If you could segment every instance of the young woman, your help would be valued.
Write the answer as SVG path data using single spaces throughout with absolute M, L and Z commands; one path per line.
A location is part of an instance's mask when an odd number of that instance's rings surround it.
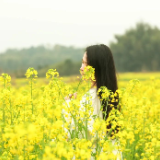
M 114 61 L 112 53 L 110 49 L 106 45 L 102 44 L 98 45 L 94 45 L 87 47 L 82 60 L 82 65 L 80 69 L 83 77 L 85 67 L 88 65 L 92 66 L 95 70 L 95 80 L 97 81 L 92 81 L 92 85 L 90 90 L 89 91 L 92 97 L 92 102 L 94 109 L 94 110 L 93 114 L 103 118 L 105 120 L 107 119 L 111 110 L 113 106 L 116 108 L 117 108 L 118 102 L 118 93 L 116 97 L 114 97 L 112 96 L 113 99 L 112 100 L 109 96 L 109 101 L 107 102 L 104 100 L 100 101 L 102 93 L 103 92 L 99 92 L 98 96 L 97 94 L 97 90 L 98 91 L 100 87 L 104 86 L 114 94 L 118 88 L 117 83 L 116 73 Z M 103 107 L 103 113 L 100 109 L 101 103 Z M 111 124 L 108 126 L 107 127 L 108 129 L 111 128 Z
M 118 103 L 119 99 L 118 94 L 116 91 L 118 89 L 117 82 L 115 66 L 113 56 L 111 50 L 106 45 L 102 44 L 98 45 L 94 45 L 87 47 L 83 56 L 81 69 L 80 67 L 82 77 L 85 73 L 84 70 L 88 65 L 93 67 L 95 70 L 95 81 L 91 81 L 92 84 L 90 89 L 89 92 L 92 98 L 93 115 L 97 115 L 96 116 L 104 119 L 106 121 L 109 116 L 110 111 L 111 113 L 112 108 L 118 109 Z M 110 91 L 110 95 L 109 96 L 102 99 L 102 95 L 104 91 L 98 92 L 101 87 L 105 87 L 106 88 Z M 108 130 L 106 134 L 111 137 L 114 136 L 110 133 L 112 133 L 112 123 L 113 122 L 109 121 L 109 125 L 106 126 Z M 95 119 L 91 118 L 91 122 L 88 126 L 88 129 L 91 133 L 93 129 L 94 120 Z M 114 155 L 120 155 L 120 159 L 122 159 L 122 153 L 118 150 L 116 149 L 112 151 Z M 114 129 L 114 133 L 118 131 L 118 126 L 117 125 Z M 81 102 L 82 107 L 82 103 L 86 101 L 84 97 Z M 116 142 L 116 140 L 112 140 L 112 141 L 113 146 Z M 116 158 L 116 160 L 119 160 L 119 158 Z M 102 109 L 100 108 L 103 107 Z
M 101 118 L 105 120 L 109 117 L 109 114 L 114 106 L 114 108 L 117 108 L 118 104 L 118 92 L 116 97 L 115 95 L 117 88 L 118 90 L 117 81 L 115 67 L 114 63 L 113 56 L 110 49 L 105 45 L 103 44 L 99 44 L 101 45 L 94 45 L 87 47 L 83 56 L 82 63 L 82 65 L 80 69 L 82 76 L 86 77 L 85 76 L 85 67 L 90 66 L 94 68 L 95 70 L 95 80 L 91 82 L 91 87 L 87 93 L 83 96 L 81 101 L 80 102 L 80 106 L 79 112 L 84 111 L 86 111 L 86 104 L 89 104 L 87 96 L 90 95 L 89 101 L 92 100 L 91 107 L 93 107 L 93 114 L 88 113 L 90 114 L 89 120 L 90 119 L 89 123 L 87 122 L 87 133 L 89 139 L 93 138 L 94 137 L 96 142 L 96 138 L 95 135 L 90 135 L 90 133 L 93 133 L 93 127 L 95 118 Z M 103 91 L 98 92 L 101 87 L 105 87 L 109 90 L 111 94 L 105 99 L 102 99 Z M 68 103 L 72 97 L 76 98 L 76 93 L 74 94 L 69 95 L 69 99 L 67 98 Z M 116 155 L 121 154 L 119 150 L 116 149 L 112 152 Z M 112 127 L 111 123 L 110 121 L 108 126 L 106 126 L 109 131 Z M 106 136 L 112 136 L 112 135 L 108 133 L 108 130 L 106 134 Z M 116 140 L 112 140 L 113 145 L 114 144 Z M 72 125 L 75 126 L 74 122 L 72 120 Z M 95 148 L 93 148 L 93 153 L 95 152 Z M 119 160 L 118 158 L 115 160 Z M 100 108 L 103 107 L 103 109 Z M 90 158 L 93 159 L 93 157 Z M 121 158 L 122 160 L 122 155 Z

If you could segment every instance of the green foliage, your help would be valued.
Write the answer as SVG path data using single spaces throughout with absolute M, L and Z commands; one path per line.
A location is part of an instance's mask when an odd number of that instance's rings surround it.
M 121 35 L 117 35 L 115 36 L 116 42 L 112 42 L 110 46 L 113 53 L 114 54 L 115 62 L 117 70 L 122 72 L 125 71 L 158 71 L 160 68 L 160 44 L 159 46 L 160 38 L 160 31 L 157 27 L 152 27 L 148 24 L 144 23 L 141 22 L 136 25 L 136 28 L 132 28 L 126 31 L 125 34 Z
M 66 60 L 60 63 L 53 65 L 48 66 L 43 68 L 39 70 L 39 77 L 44 77 L 46 72 L 47 72 L 48 69 L 55 69 L 59 72 L 60 76 L 64 76 L 77 75 L 81 72 L 79 72 L 81 66 L 81 62 L 74 62 L 70 59 L 66 59 Z
M 50 65 L 54 65 L 60 63 L 58 66 L 59 68 L 63 67 L 61 63 L 65 61 L 65 63 L 67 63 L 67 67 L 68 66 L 70 62 L 72 67 L 72 61 L 73 61 L 76 63 L 80 61 L 83 55 L 84 51 L 84 49 L 80 48 L 68 47 L 57 45 L 56 45 L 52 48 L 47 48 L 43 46 L 33 47 L 32 47 L 25 49 L 18 50 L 16 49 L 10 49 L 5 52 L 6 53 L 0 54 L 0 73 L 2 72 L 6 72 L 17 77 L 23 77 L 25 73 L 25 70 L 30 67 L 33 67 L 39 71 L 40 70 L 44 68 L 50 67 Z M 63 74 L 64 74 L 65 70 L 62 69 L 62 71 L 58 71 Z M 64 60 L 68 59 L 72 60 L 69 62 L 68 62 Z M 79 73 L 79 68 L 78 71 Z M 71 74 L 66 74 L 69 75 Z

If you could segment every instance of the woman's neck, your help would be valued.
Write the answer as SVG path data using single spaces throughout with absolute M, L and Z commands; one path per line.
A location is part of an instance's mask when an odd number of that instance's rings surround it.
M 91 88 L 95 88 L 97 86 L 96 81 L 92 81 L 91 84 Z

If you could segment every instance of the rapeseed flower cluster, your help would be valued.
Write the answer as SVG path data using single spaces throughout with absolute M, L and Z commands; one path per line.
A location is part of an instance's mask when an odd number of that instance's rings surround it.
M 59 160 L 59 159 L 66 160 L 75 159 L 88 160 L 92 159 L 103 160 L 123 159 L 130 160 L 160 160 L 160 114 L 160 80 L 154 78 L 142 83 L 137 80 L 133 80 L 126 84 L 124 88 L 120 88 L 115 94 L 111 93 L 103 86 L 99 92 L 102 92 L 102 99 L 108 100 L 111 96 L 112 102 L 116 101 L 115 97 L 119 96 L 119 105 L 121 109 L 119 110 L 113 107 L 106 121 L 96 116 L 92 117 L 93 110 L 91 98 L 87 91 L 89 90 L 89 86 L 87 82 L 82 82 L 78 88 L 77 98 L 71 97 L 69 101 L 65 100 L 65 97 L 77 90 L 77 84 L 65 84 L 59 76 L 58 71 L 50 69 L 46 74 L 46 77 L 50 80 L 48 84 L 36 84 L 38 72 L 33 68 L 29 68 L 26 73 L 26 76 L 29 81 L 29 85 L 15 89 L 15 87 L 10 85 L 11 80 L 10 76 L 6 74 L 2 74 L 0 78 L 0 155 L 0 159 L 17 160 L 23 160 L 27 159 L 34 160 L 54 160 L 52 159 Z M 90 68 L 86 69 L 85 80 L 94 80 L 94 69 Z M 91 118 L 94 118 L 93 129 L 89 131 L 88 126 L 91 122 Z M 84 103 L 82 109 L 80 102 L 84 95 L 86 95 L 86 103 Z M 111 124 L 111 128 L 105 127 Z
M 3 85 L 5 87 L 3 88 L 8 87 L 10 86 L 11 78 L 7 73 L 2 73 L 2 75 L 0 77 L 0 81 Z
M 91 66 L 89 65 L 84 68 L 84 73 L 85 73 L 82 78 L 84 80 L 90 80 L 95 81 L 95 69 Z
M 37 78 L 38 72 L 33 68 L 28 68 L 25 75 L 26 75 L 27 78 L 32 78 L 30 79 L 34 78 Z

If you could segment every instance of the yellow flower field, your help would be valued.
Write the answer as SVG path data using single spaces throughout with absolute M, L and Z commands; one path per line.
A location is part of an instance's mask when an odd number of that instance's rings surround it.
M 160 81 L 159 74 L 148 76 L 152 78 L 140 77 L 141 80 L 135 79 L 128 81 L 119 81 L 119 89 L 118 91 L 120 99 L 119 107 L 121 108 L 120 113 L 114 106 L 107 121 L 105 121 L 95 116 L 94 117 L 93 131 L 89 131 L 87 126 L 90 122 L 93 110 L 91 102 L 89 100 L 89 96 L 85 99 L 89 102 L 85 105 L 85 110 L 81 110 L 80 102 L 82 98 L 87 92 L 90 86 L 89 82 L 80 80 L 80 82 L 64 83 L 64 81 L 55 70 L 50 69 L 46 74 L 46 80 L 39 80 L 37 77 L 37 71 L 32 68 L 27 70 L 26 75 L 27 79 L 21 81 L 21 85 L 16 86 L 17 81 L 12 81 L 10 76 L 6 74 L 2 74 L 0 77 L 0 123 L 1 127 L 0 134 L 0 159 L 5 160 L 37 160 L 56 160 L 60 159 L 64 160 L 77 159 L 88 160 L 92 159 L 103 160 L 114 160 L 118 159 L 131 160 L 160 160 Z M 64 99 L 69 95 L 78 91 L 77 98 L 72 97 L 70 102 L 68 102 Z M 110 121 L 112 125 L 111 129 L 107 129 L 106 126 Z M 118 79 L 126 79 L 127 75 L 123 75 Z M 104 96 L 108 93 L 106 89 Z M 119 131 L 116 133 L 117 125 Z

